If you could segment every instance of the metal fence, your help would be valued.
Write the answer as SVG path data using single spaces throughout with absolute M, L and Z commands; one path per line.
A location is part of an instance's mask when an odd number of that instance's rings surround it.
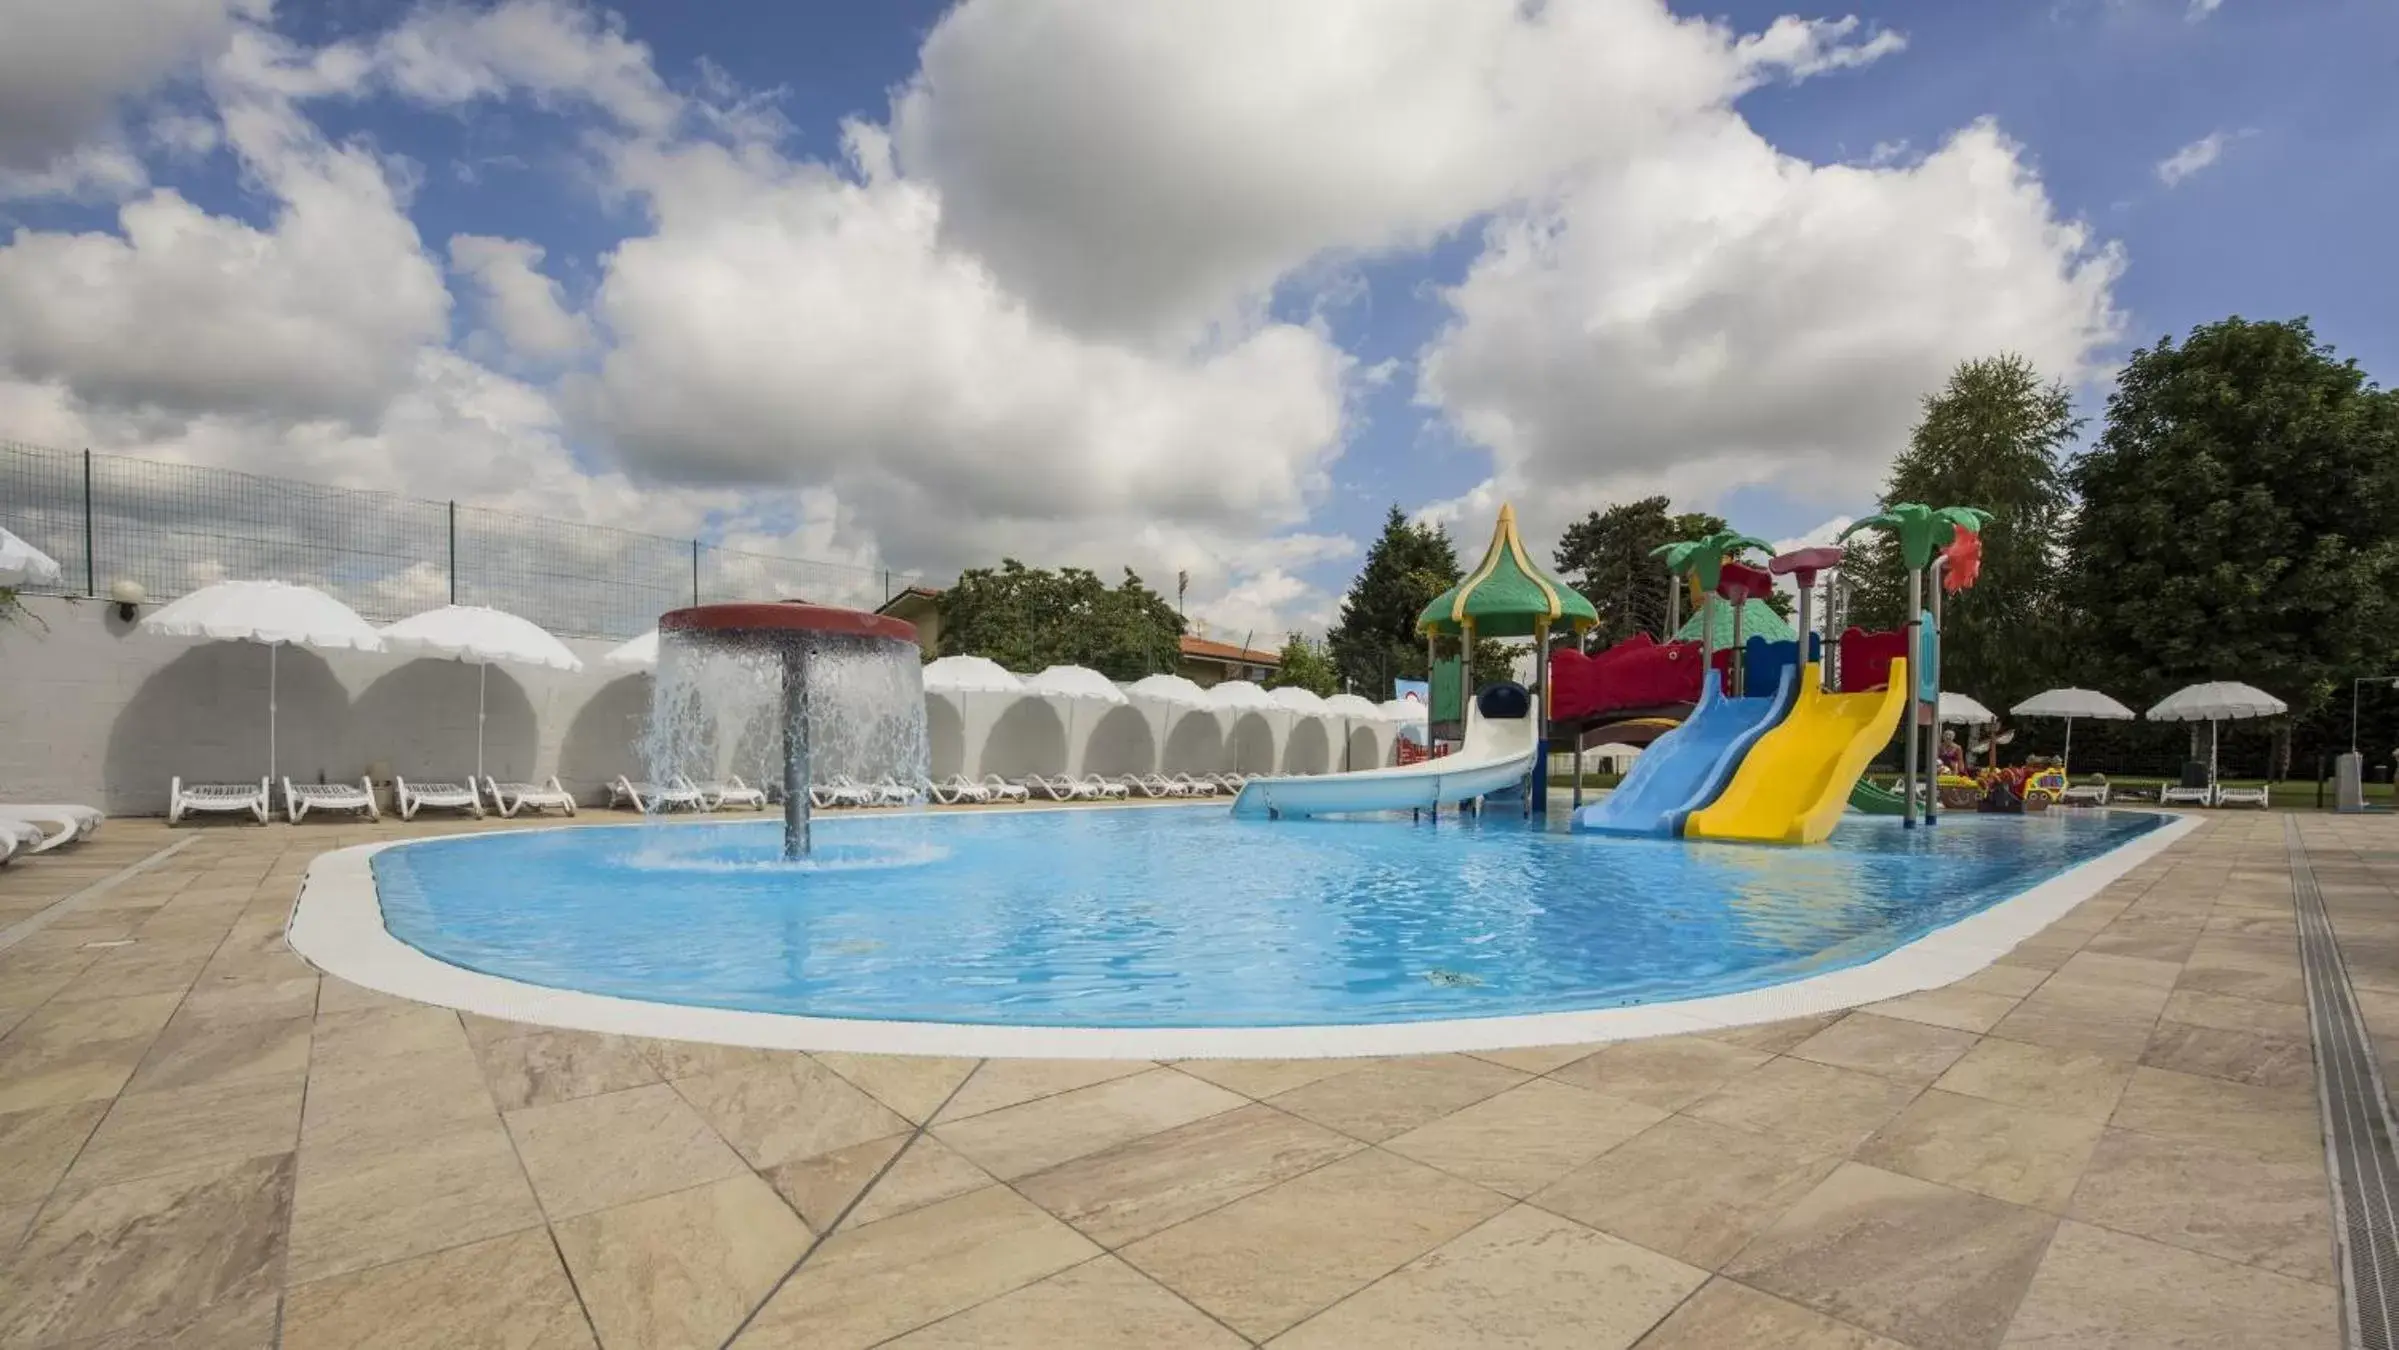
M 232 471 L 0 441 L 0 523 L 62 564 L 62 583 L 28 590 L 105 597 L 119 580 L 137 583 L 150 600 L 168 600 L 218 580 L 266 578 L 316 585 L 375 621 L 391 621 L 442 603 L 485 605 L 509 611 L 566 636 L 628 637 L 650 629 L 661 612 L 690 604 L 782 597 L 869 608 L 926 579 L 920 574 L 727 549 L 696 538 L 675 538 L 388 493 L 335 488 Z

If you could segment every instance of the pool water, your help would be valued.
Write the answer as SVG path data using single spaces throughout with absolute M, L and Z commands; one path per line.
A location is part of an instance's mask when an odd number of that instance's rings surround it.
M 827 1017 L 1112 1028 L 1356 1024 L 1601 1009 L 1752 989 L 1870 960 L 2156 829 L 2163 816 L 2116 812 L 1946 818 L 1936 829 L 1903 830 L 1895 818 L 1849 816 L 1829 844 L 1805 849 L 1591 836 L 1517 817 L 1243 822 L 1218 809 L 1133 809 L 819 819 L 812 862 L 780 863 L 780 822 L 575 828 L 415 842 L 382 850 L 373 863 L 387 928 L 439 960 L 532 984 L 671 1003 Z

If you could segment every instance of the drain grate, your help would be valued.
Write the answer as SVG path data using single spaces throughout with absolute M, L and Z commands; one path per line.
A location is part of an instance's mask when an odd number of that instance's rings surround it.
M 2394 1156 L 2394 1126 L 2384 1086 L 2295 817 L 2285 817 L 2284 830 L 2304 967 L 2341 1261 L 2348 1345 L 2366 1350 L 2399 1350 L 2399 1156 Z

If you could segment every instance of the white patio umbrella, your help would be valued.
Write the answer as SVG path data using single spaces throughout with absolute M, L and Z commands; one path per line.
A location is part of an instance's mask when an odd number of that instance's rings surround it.
M 1025 690 L 1025 682 L 995 662 L 980 656 L 954 655 L 936 659 L 923 667 L 921 674 L 923 688 L 929 693 L 1019 693 Z
M 2153 721 L 2209 722 L 2209 784 L 2212 789 L 2217 781 L 2217 723 L 2224 720 L 2240 720 L 2278 715 L 2287 711 L 2287 703 L 2251 686 L 2236 682 L 2209 682 L 2185 687 L 2150 708 L 2144 716 Z
M 261 643 L 269 649 L 269 780 L 276 777 L 277 648 L 286 644 L 373 652 L 384 650 L 383 639 L 369 623 L 337 599 L 313 588 L 272 581 L 226 581 L 203 587 L 153 612 L 139 623 L 140 630 L 159 635 Z
M 1998 720 L 1996 714 L 1969 696 L 1943 691 L 1939 697 L 1939 719 L 1942 723 L 1975 726 L 1994 724 Z
M 58 563 L 23 539 L 4 528 L 0 528 L 0 589 L 13 589 L 32 584 L 56 584 L 63 574 Z
M 603 664 L 615 667 L 639 670 L 654 670 L 659 662 L 660 652 L 660 637 L 658 631 L 654 629 L 612 649 L 600 658 Z
M 2062 773 L 2070 771 L 2072 723 L 2077 718 L 2104 720 L 2131 720 L 2136 715 L 2129 707 L 2101 692 L 2070 687 L 2049 690 L 2020 702 L 2010 710 L 2013 715 L 2024 717 L 2056 717 L 2065 720 L 2065 739 L 2060 768 Z
M 489 665 L 496 663 L 530 666 L 568 672 L 581 671 L 583 662 L 546 630 L 518 616 L 488 607 L 449 605 L 404 619 L 381 630 L 387 649 L 471 663 L 477 667 L 477 741 L 475 777 L 484 777 L 485 690 Z
M 1125 692 L 1103 674 L 1085 667 L 1068 665 L 1048 667 L 1023 681 L 1025 692 L 1064 702 L 1066 706 L 1068 769 L 1072 773 L 1075 748 L 1074 734 L 1078 707 L 1082 705 L 1121 706 L 1129 702 Z

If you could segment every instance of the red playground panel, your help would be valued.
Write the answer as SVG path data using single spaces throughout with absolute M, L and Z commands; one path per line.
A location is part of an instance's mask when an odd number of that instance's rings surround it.
M 1641 632 L 1589 656 L 1567 647 L 1552 652 L 1549 675 L 1552 719 L 1571 722 L 1616 709 L 1647 708 L 1696 703 L 1700 692 L 1701 651 L 1698 642 L 1657 643 L 1650 635 Z M 1730 648 L 1715 654 L 1720 680 L 1730 664 Z
M 1906 655 L 1907 634 L 1905 629 L 1880 632 L 1868 632 L 1853 626 L 1844 631 L 1840 639 L 1839 656 L 1839 692 L 1860 692 L 1882 688 L 1889 683 L 1889 669 L 1892 662 Z

